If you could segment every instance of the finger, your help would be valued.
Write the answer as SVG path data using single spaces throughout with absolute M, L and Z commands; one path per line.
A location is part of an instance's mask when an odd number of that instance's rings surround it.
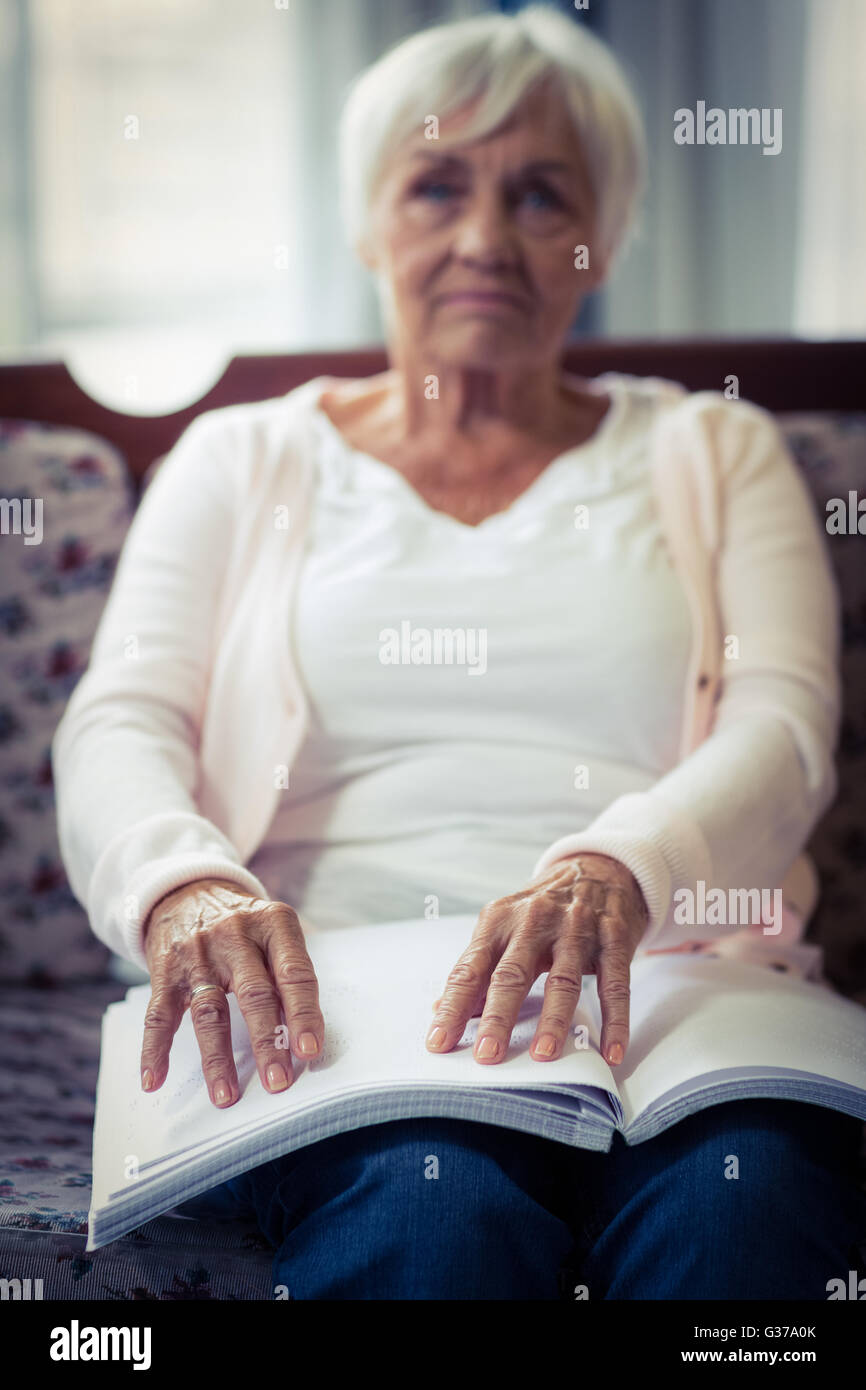
M 185 1011 L 185 992 L 162 981 L 156 975 L 152 982 L 152 991 L 145 1015 L 141 1059 L 141 1075 L 142 1089 L 147 1092 L 157 1091 L 163 1085 L 169 1070 L 169 1058 L 171 1045 Z
M 495 959 L 495 950 L 491 939 L 480 937 L 471 942 L 459 958 L 449 975 L 441 998 L 437 1003 L 426 1041 L 427 1049 L 438 1053 L 449 1051 L 458 1043 L 479 998 L 487 986 Z
M 203 1073 L 212 1103 L 218 1108 L 226 1108 L 239 1100 L 240 1092 L 232 1046 L 229 1005 L 224 986 L 217 981 L 196 977 L 189 982 L 190 1012 L 201 1056 Z M 210 989 L 191 999 L 195 990 L 200 984 L 219 983 L 219 989 Z
M 486 985 L 480 990 L 478 998 L 471 1011 L 470 1018 L 480 1017 L 483 1012 L 484 1006 L 486 1002 Z M 441 1001 L 441 997 L 435 1000 L 432 1007 L 434 1012 L 440 1007 Z
M 580 997 L 584 963 L 591 959 L 594 942 L 570 933 L 555 947 L 551 965 L 545 984 L 543 1006 L 530 1050 L 534 1060 L 545 1061 L 554 1060 L 560 1056 L 570 1031 L 574 1013 Z
M 485 986 L 481 991 L 477 1000 L 471 1011 L 470 1018 L 481 1017 L 486 1006 L 487 998 L 487 989 Z
M 508 949 L 492 972 L 487 992 L 487 998 L 477 1033 L 473 1054 L 476 1060 L 484 1064 L 494 1064 L 503 1060 L 507 1053 L 511 1035 L 521 1007 L 538 974 L 534 951 L 527 942 L 522 943 L 519 938 Z
M 252 944 L 237 943 L 225 961 L 231 975 L 231 986 L 247 1025 L 259 1077 L 264 1088 L 275 1094 L 287 1089 L 294 1079 L 291 1054 L 287 1047 L 280 1047 L 283 1025 L 281 999 L 274 982 L 267 961 L 258 948 Z
M 619 1065 L 625 1054 L 629 1040 L 630 972 L 632 951 L 628 943 L 627 928 L 618 909 L 610 913 L 604 912 L 599 917 L 599 945 L 596 961 L 597 985 L 602 1017 L 601 1053 L 610 1066 Z
M 318 983 L 314 968 L 306 947 L 297 914 L 286 906 L 276 925 L 268 934 L 266 941 L 268 958 L 288 1029 L 291 1049 L 300 1060 L 310 1061 L 321 1055 L 324 1047 L 324 1021 L 319 1005 Z

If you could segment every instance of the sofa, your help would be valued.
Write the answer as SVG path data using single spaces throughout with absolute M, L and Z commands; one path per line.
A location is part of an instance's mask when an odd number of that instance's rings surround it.
M 230 403 L 278 396 L 315 375 L 362 376 L 384 369 L 384 352 L 371 350 L 236 358 L 204 399 L 173 415 L 143 418 L 113 412 L 87 397 L 61 363 L 39 362 L 0 366 L 0 494 L 6 510 L 0 545 L 0 935 L 0 1279 L 35 1281 L 44 1300 L 248 1300 L 273 1298 L 270 1251 L 253 1222 L 174 1211 L 95 1252 L 85 1252 L 90 1186 L 91 1141 L 102 1011 L 126 991 L 123 972 L 89 928 L 87 914 L 71 893 L 58 850 L 50 757 L 50 742 L 66 701 L 87 664 L 92 638 L 137 501 L 161 459 L 196 413 Z M 851 527 L 827 538 L 842 598 L 844 715 L 838 754 L 839 791 L 808 844 L 820 876 L 821 896 L 807 936 L 824 948 L 825 973 L 840 992 L 866 1007 L 866 565 L 866 499 L 857 528 L 857 500 L 866 498 L 866 343 L 733 340 L 648 342 L 582 341 L 568 347 L 563 365 L 588 377 L 612 369 L 680 381 L 691 389 L 722 389 L 734 376 L 742 396 L 774 412 L 823 522 L 831 499 L 843 499 Z

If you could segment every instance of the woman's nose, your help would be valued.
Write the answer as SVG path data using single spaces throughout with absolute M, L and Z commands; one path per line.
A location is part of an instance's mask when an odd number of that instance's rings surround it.
M 458 255 L 477 261 L 500 263 L 513 261 L 515 252 L 514 228 L 508 210 L 499 194 L 477 194 L 470 200 L 465 208 L 456 228 L 455 249 Z

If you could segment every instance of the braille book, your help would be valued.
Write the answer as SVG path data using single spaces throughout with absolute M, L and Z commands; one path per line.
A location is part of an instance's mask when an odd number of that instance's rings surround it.
M 148 1094 L 140 1090 L 140 1052 L 149 985 L 131 987 L 124 1000 L 110 1005 L 104 1016 L 93 1157 L 94 1179 L 87 1249 L 95 1249 L 247 1169 L 345 1130 L 408 1117 L 444 1116 L 491 1123 L 586 1149 L 607 1152 L 617 1130 L 630 1145 L 642 1143 L 690 1114 L 722 1101 L 751 1097 L 791 1098 L 866 1118 L 866 1010 L 819 983 L 751 962 L 710 955 L 642 954 L 632 962 L 631 1039 L 623 1064 L 612 1070 L 599 1053 L 601 1018 L 595 976 L 586 976 L 564 1053 L 554 1062 L 537 1062 L 528 1053 L 539 1016 L 545 977 L 539 978 L 524 1004 L 505 1061 L 491 1066 L 477 1063 L 471 1053 L 479 1020 L 472 1019 L 455 1051 L 440 1055 L 426 1050 L 433 1003 L 474 928 L 474 917 L 460 916 L 311 932 L 306 941 L 319 979 L 326 1047 L 312 1064 L 291 1058 L 296 1080 L 283 1094 L 269 1094 L 258 1079 L 246 1026 L 234 996 L 229 995 L 235 1058 L 242 1095 L 234 1106 L 218 1111 L 209 1099 L 189 1013 L 185 1015 L 172 1046 L 169 1075 L 161 1090 Z

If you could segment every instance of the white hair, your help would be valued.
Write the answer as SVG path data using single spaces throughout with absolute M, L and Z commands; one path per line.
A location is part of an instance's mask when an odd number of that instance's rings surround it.
M 586 162 L 595 201 L 595 247 L 610 263 L 620 253 L 634 229 L 647 178 L 646 136 L 638 104 L 622 67 L 607 46 L 581 25 L 548 5 L 534 4 L 513 15 L 493 14 L 437 25 L 401 41 L 353 80 L 344 103 L 339 126 L 340 191 L 342 215 L 350 244 L 357 249 L 370 233 L 370 207 L 389 158 L 405 140 L 423 129 L 432 113 L 441 121 L 465 104 L 480 98 L 478 109 L 452 143 L 483 137 L 502 125 L 535 84 L 547 79 L 561 90 Z

